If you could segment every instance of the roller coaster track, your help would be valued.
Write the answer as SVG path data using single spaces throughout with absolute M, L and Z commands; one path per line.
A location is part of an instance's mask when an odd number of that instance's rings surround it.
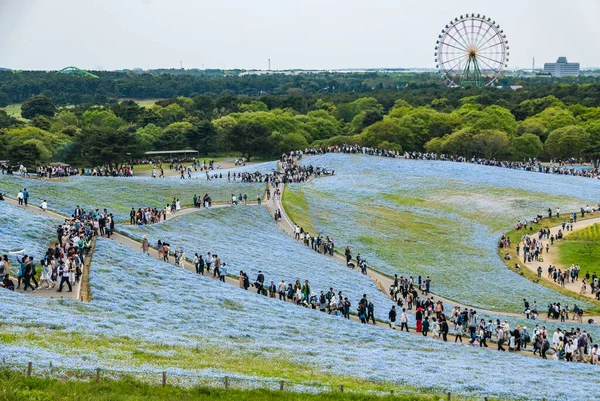
M 56 74 L 61 74 L 61 73 L 65 74 L 74 75 L 87 76 L 98 79 L 99 78 L 98 76 L 74 66 L 68 66 L 56 72 Z

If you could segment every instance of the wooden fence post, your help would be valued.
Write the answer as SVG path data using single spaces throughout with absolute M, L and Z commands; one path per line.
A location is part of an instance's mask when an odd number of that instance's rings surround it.
M 344 391 L 344 386 L 342 383 L 340 386 L 340 392 L 343 393 Z
M 394 390 L 392 390 L 394 389 L 390 390 L 390 393 L 393 397 L 394 393 Z
M 228 376 L 225 376 L 224 378 L 224 382 L 225 390 L 228 390 L 229 388 L 229 383 Z
M 450 401 L 451 401 L 451 394 L 449 391 L 447 394 L 447 400 Z
M 28 362 L 27 372 L 27 376 L 30 377 L 32 373 L 32 362 Z
M 280 391 L 283 391 L 284 389 L 284 382 L 282 379 L 280 382 Z
M 49 364 L 49 373 L 50 377 L 52 375 L 53 365 L 52 361 L 50 361 Z
M 162 374 L 162 387 L 165 387 L 166 385 L 167 375 L 166 371 L 163 371 Z
M 96 383 L 99 383 L 100 381 L 100 368 L 97 368 L 96 371 Z

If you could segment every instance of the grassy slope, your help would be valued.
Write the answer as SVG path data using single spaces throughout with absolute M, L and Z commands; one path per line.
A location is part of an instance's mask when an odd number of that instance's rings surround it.
M 57 350 L 56 339 L 60 338 L 60 352 L 76 355 L 92 354 L 100 348 L 104 350 L 105 361 L 107 365 L 119 369 L 122 360 L 124 365 L 151 365 L 166 369 L 176 366 L 181 366 L 191 370 L 215 369 L 232 374 L 236 374 L 271 379 L 275 374 L 278 379 L 318 388 L 338 388 L 342 384 L 350 391 L 368 392 L 373 391 L 388 391 L 393 388 L 396 392 L 415 389 L 388 383 L 378 382 L 331 374 L 317 370 L 313 367 L 292 360 L 287 356 L 275 350 L 268 359 L 255 355 L 250 356 L 243 349 L 244 338 L 231 337 L 231 342 L 240 345 L 236 348 L 229 345 L 222 346 L 209 343 L 203 338 L 190 335 L 190 346 L 157 344 L 118 336 L 108 338 L 101 336 L 68 332 L 66 326 L 33 322 L 24 325 L 29 331 L 15 333 L 10 326 L 3 325 L 0 321 L 0 343 L 42 348 L 51 352 Z M 5 361 L 10 365 L 10 358 Z
M 183 389 L 170 386 L 162 387 L 146 384 L 132 380 L 103 380 L 99 383 L 76 381 L 60 381 L 56 379 L 27 377 L 23 374 L 6 371 L 0 371 L 0 401 L 35 401 L 58 400 L 99 401 L 117 401 L 121 400 L 134 401 L 173 400 L 181 401 L 204 400 L 237 401 L 251 400 L 290 401 L 302 400 L 311 401 L 327 401 L 331 400 L 348 401 L 392 400 L 405 401 L 431 401 L 440 399 L 439 395 L 416 394 L 404 395 L 397 393 L 393 396 L 382 396 L 346 393 L 301 394 L 283 391 L 253 390 L 229 390 L 199 387 L 187 389 Z M 466 400 L 468 399 L 453 396 L 452 400 Z
M 600 276 L 600 248 L 599 227 L 597 224 L 576 232 L 566 237 L 558 243 L 558 261 L 561 266 L 568 267 L 572 264 L 578 264 L 582 267 L 580 276 L 584 276 L 588 271 L 591 275 L 595 273 Z
M 516 256 L 516 248 L 514 245 L 518 240 L 519 242 L 524 231 L 515 229 L 505 234 L 512 239 L 513 246 L 507 250 L 511 256 L 511 260 L 503 260 L 509 269 L 523 276 L 536 283 L 552 289 L 560 293 L 580 300 L 589 302 L 595 304 L 594 308 L 587 310 L 588 314 L 595 315 L 600 314 L 600 302 L 594 300 L 588 297 L 563 288 L 559 285 L 544 279 L 538 279 L 537 274 L 527 268 L 523 268 L 517 271 L 514 267 L 515 261 L 521 261 L 521 257 Z M 561 219 L 554 216 L 550 219 L 546 217 L 538 223 L 533 225 L 533 230 L 530 232 L 537 233 L 541 228 L 552 227 L 559 225 L 565 218 L 566 213 Z M 598 214 L 587 214 L 584 218 L 578 217 L 577 221 L 585 220 L 598 217 Z M 507 249 L 498 249 L 498 254 L 502 259 Z M 562 248 L 560 248 L 562 253 Z
M 297 224 L 312 235 L 318 232 L 312 227 L 309 211 L 309 205 L 303 192 L 290 190 L 290 188 L 286 187 L 282 196 L 282 204 L 285 211 L 292 221 Z

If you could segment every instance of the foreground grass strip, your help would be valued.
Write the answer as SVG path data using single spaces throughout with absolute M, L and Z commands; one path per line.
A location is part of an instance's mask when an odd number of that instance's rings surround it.
M 57 379 L 29 377 L 23 374 L 3 369 L 0 373 L 0 401 L 76 400 L 81 401 L 110 401 L 124 400 L 128 401 L 175 400 L 179 401 L 206 400 L 234 401 L 253 400 L 294 401 L 298 400 L 317 401 L 329 401 L 334 399 L 341 401 L 377 401 L 381 400 L 414 401 L 429 401 L 440 400 L 441 395 L 396 392 L 388 395 L 329 392 L 315 394 L 265 390 L 243 390 L 231 388 L 229 390 L 201 387 L 185 389 L 167 385 L 163 387 L 158 384 L 152 385 L 129 379 L 116 380 L 84 381 L 62 381 Z M 472 400 L 469 398 L 463 398 L 452 395 L 452 400 Z

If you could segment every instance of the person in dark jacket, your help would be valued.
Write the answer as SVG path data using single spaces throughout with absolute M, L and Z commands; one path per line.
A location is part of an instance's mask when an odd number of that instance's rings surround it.
M 0 285 L 8 290 L 13 291 L 15 290 L 15 286 L 13 281 L 10 278 L 9 274 L 6 274 L 3 279 L 3 280 L 0 284 Z
M 375 326 L 376 323 L 374 317 L 374 305 L 372 301 L 370 301 L 367 306 L 367 324 L 369 321 L 370 318 Z
M 429 330 L 430 325 L 429 320 L 430 319 L 426 316 L 423 321 L 422 326 L 422 332 L 423 336 L 427 336 L 427 334 Z
M 389 324 L 392 329 L 395 329 L 395 325 L 397 313 L 396 312 L 395 306 L 392 306 L 391 310 L 389 312 L 388 316 L 389 320 Z
M 449 331 L 449 328 L 446 318 L 442 319 L 440 327 L 440 331 L 442 335 L 443 341 L 447 341 L 447 335 Z

